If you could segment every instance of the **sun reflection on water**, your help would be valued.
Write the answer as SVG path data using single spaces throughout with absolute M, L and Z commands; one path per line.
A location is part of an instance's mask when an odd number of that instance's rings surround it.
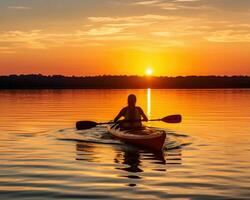
M 147 115 L 149 119 L 151 116 L 151 88 L 148 88 L 147 91 Z

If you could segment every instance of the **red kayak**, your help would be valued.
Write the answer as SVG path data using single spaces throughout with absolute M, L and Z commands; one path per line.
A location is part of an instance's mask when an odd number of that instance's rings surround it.
M 119 125 L 118 124 L 108 125 L 108 132 L 114 137 L 123 141 L 131 144 L 149 149 L 155 151 L 160 151 L 163 149 L 166 137 L 166 132 L 162 130 L 157 130 L 151 127 L 144 127 L 135 129 L 125 130 L 121 129 Z

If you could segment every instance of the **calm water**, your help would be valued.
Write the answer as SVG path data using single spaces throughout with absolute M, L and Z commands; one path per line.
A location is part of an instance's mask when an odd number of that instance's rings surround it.
M 149 90 L 27 90 L 23 91 L 13 90 L 0 91 L 0 199 L 7 199 L 144 199 L 250 199 L 250 90 Z M 85 131 L 76 131 L 73 124 L 79 120 L 110 121 L 126 102 L 126 96 L 130 93 L 135 93 L 138 97 L 138 102 L 151 119 L 179 113 L 183 115 L 183 122 L 179 124 L 166 124 L 159 122 L 151 122 L 149 125 L 158 127 L 167 131 L 168 135 L 166 143 L 166 148 L 162 154 L 157 154 L 141 149 L 126 145 L 110 138 L 104 126 Z

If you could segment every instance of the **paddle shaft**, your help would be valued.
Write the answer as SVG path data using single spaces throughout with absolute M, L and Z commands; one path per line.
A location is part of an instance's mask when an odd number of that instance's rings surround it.
M 148 120 L 121 120 L 120 121 L 114 122 L 109 122 L 97 123 L 97 125 L 101 125 L 110 124 L 122 122 L 148 122 L 146 121 Z M 148 121 L 160 121 L 163 119 L 151 119 L 149 120 Z
M 172 115 L 162 118 L 158 119 L 142 120 L 122 120 L 115 122 L 109 122 L 99 123 L 92 121 L 80 121 L 76 123 L 76 128 L 79 130 L 92 128 L 98 125 L 112 124 L 116 123 L 129 122 L 134 122 L 151 121 L 160 121 L 168 123 L 180 123 L 182 119 L 181 115 Z

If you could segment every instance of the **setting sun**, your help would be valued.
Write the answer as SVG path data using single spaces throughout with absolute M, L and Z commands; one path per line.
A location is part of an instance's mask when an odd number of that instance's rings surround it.
M 147 68 L 145 72 L 147 76 L 151 76 L 153 73 L 153 72 L 152 68 Z

